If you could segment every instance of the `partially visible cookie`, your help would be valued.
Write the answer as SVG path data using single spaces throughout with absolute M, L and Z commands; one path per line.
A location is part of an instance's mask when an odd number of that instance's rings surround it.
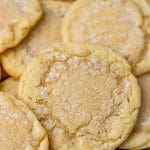
M 146 33 L 146 34 L 150 36 L 150 14 L 149 16 L 144 18 L 144 29 Z M 149 7 L 150 9 L 150 4 Z
M 29 109 L 27 106 L 20 101 L 15 98 L 8 95 L 4 93 L 0 92 L 0 149 L 3 150 L 48 150 L 48 139 L 45 131 L 35 116 Z
M 51 48 L 46 52 L 33 59 L 21 78 L 19 85 L 19 97 L 31 108 L 47 131 L 49 138 L 51 149 L 56 150 L 113 150 L 119 146 L 127 137 L 133 129 L 136 120 L 140 105 L 140 90 L 136 78 L 132 75 L 130 66 L 124 58 L 116 54 L 106 47 L 82 43 L 78 44 L 68 44 L 67 45 L 59 44 L 55 47 Z
M 134 1 L 140 8 L 144 16 L 149 16 L 150 14 L 150 0 L 134 0 Z
M 141 28 L 142 24 L 143 25 L 141 13 L 136 5 L 133 1 L 127 0 L 77 0 L 72 6 L 67 13 L 63 22 L 62 29 L 63 42 L 89 42 L 98 44 L 102 44 L 110 47 L 114 49 L 114 51 L 120 54 L 129 61 L 130 64 L 134 67 L 135 64 L 140 61 L 140 57 L 143 51 L 144 47 L 144 34 Z
M 149 150 L 150 146 L 150 142 L 149 142 L 147 143 L 146 143 L 141 146 L 135 149 L 138 150 Z
M 150 71 L 150 0 L 134 0 L 139 7 L 142 12 L 143 16 L 144 22 L 143 28 L 146 34 L 146 40 L 145 44 L 146 42 L 144 53 L 143 51 L 143 56 L 141 60 L 134 68 L 134 70 L 133 70 L 135 75 L 140 75 L 146 73 Z
M 42 5 L 44 10 L 43 17 L 37 26 L 33 29 L 28 37 L 20 44 L 16 47 L 11 49 L 3 54 L 1 58 L 2 64 L 4 68 L 7 73 L 15 78 L 19 78 L 21 74 L 22 74 L 26 67 L 33 57 L 37 55 L 39 52 L 43 51 L 49 47 L 53 42 L 57 40 L 61 40 L 61 27 L 62 21 L 71 3 L 64 2 L 60 2 L 47 0 L 42 0 Z
M 17 97 L 18 93 L 18 80 L 16 80 L 10 77 L 11 78 L 6 79 L 0 83 L 0 91 L 1 91 L 14 96 Z
M 1 53 L 7 49 L 15 46 L 27 35 L 30 29 L 34 26 L 41 16 L 42 14 L 42 9 L 38 0 L 1 0 L 0 3 L 0 45 L 0 53 Z
M 140 62 L 138 63 L 137 64 L 134 68 L 133 73 L 134 71 L 134 74 L 138 76 L 148 72 L 150 71 L 150 35 L 149 38 L 148 36 L 146 40 L 145 51 L 143 52 L 143 56 Z
M 132 134 L 129 137 L 121 146 L 121 148 L 128 149 L 139 149 L 150 148 L 150 73 L 143 75 L 138 78 L 142 93 L 142 107 L 141 107 L 137 122 Z

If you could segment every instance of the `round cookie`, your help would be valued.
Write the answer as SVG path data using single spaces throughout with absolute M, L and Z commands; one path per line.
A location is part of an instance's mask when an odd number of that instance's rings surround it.
M 63 22 L 62 29 L 63 42 L 89 42 L 99 44 L 103 44 L 110 47 L 114 49 L 114 51 L 120 54 L 128 60 L 130 64 L 134 65 L 140 61 L 140 56 L 143 50 L 144 46 L 144 34 L 141 28 L 142 24 L 142 18 L 141 14 L 139 10 L 133 1 L 127 0 L 85 0 L 77 0 L 72 6 L 69 10 Z
M 34 26 L 41 16 L 42 14 L 42 10 L 38 0 L 1 0 L 0 3 L 0 45 L 0 53 L 1 53 L 7 49 L 15 46 L 26 36 L 31 28 L 32 27 Z
M 48 150 L 48 139 L 45 131 L 35 116 L 29 109 L 27 106 L 20 101 L 15 98 L 8 95 L 4 93 L 0 92 L 0 139 L 0 149 L 3 150 Z
M 24 73 L 19 84 L 19 88 L 18 93 L 20 98 L 31 108 L 47 131 L 49 138 L 51 149 L 56 150 L 69 150 L 67 149 L 76 150 L 78 149 L 83 150 L 95 150 L 99 149 L 104 150 L 112 150 L 116 148 L 125 140 L 132 130 L 135 124 L 140 105 L 140 90 L 136 78 L 132 75 L 130 66 L 121 56 L 116 54 L 106 47 L 81 43 L 79 44 L 66 44 L 68 45 L 59 44 L 51 48 L 46 52 L 33 59 Z
M 10 77 L 11 78 L 6 79 L 0 83 L 0 91 L 1 91 L 14 96 L 17 97 L 18 93 L 18 81 Z
M 146 34 L 146 42 L 145 49 L 143 53 L 143 56 L 140 62 L 135 66 L 134 70 L 133 70 L 135 75 L 141 75 L 150 71 L 150 58 L 149 60 L 150 56 L 150 1 L 148 0 L 134 0 L 140 9 L 143 15 L 144 23 L 144 24 L 143 28 Z
M 128 149 L 139 149 L 150 148 L 150 73 L 143 75 L 138 78 L 142 93 L 142 107 L 141 107 L 137 122 L 132 134 L 129 137 L 121 146 L 121 148 Z
M 38 54 L 41 51 L 48 48 L 53 42 L 57 40 L 61 40 L 61 28 L 62 20 L 69 7 L 72 3 L 62 2 L 57 2 L 48 0 L 46 1 L 42 1 L 42 3 L 44 11 L 43 17 L 39 23 L 33 30 L 27 38 L 20 44 L 16 47 L 11 49 L 3 54 L 2 54 L 1 58 L 2 64 L 4 68 L 7 73 L 15 78 L 19 78 L 32 58 Z

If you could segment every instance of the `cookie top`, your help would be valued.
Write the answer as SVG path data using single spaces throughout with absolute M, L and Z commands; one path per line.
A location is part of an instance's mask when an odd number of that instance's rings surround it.
M 26 150 L 24 149 L 33 150 L 48 150 L 48 139 L 45 131 L 36 118 L 34 114 L 30 111 L 28 107 L 26 106 L 21 102 L 15 98 L 8 95 L 4 93 L 0 92 L 0 139 L 0 146 L 1 150 L 18 150 Z
M 42 10 L 38 0 L 1 0 L 0 3 L 0 45 L 0 53 L 4 51 L 9 48 L 16 46 L 27 34 L 31 28 L 32 27 L 34 26 L 37 21 L 38 21 L 42 14 Z
M 62 30 L 63 42 L 89 42 L 99 44 L 104 44 L 114 49 L 114 51 L 120 54 L 128 60 L 130 64 L 136 64 L 140 60 L 140 56 L 142 51 L 144 47 L 144 34 L 141 28 L 142 22 L 142 17 L 140 11 L 132 1 L 122 0 L 86 0 L 77 0 L 72 6 L 69 10 L 63 22 Z
M 132 134 L 129 137 L 121 147 L 121 148 L 128 149 L 136 149 L 149 148 L 150 146 L 150 73 L 143 75 L 138 78 L 142 93 L 142 107 L 141 107 L 137 122 Z
M 6 79 L 0 83 L 0 91 L 1 91 L 14 96 L 17 97 L 18 93 L 18 80 L 12 79 L 14 78 L 8 77 L 10 78 Z
M 150 56 L 150 1 L 148 0 L 134 0 L 138 6 L 141 11 L 143 16 L 144 22 L 143 28 L 146 34 L 145 42 L 145 46 L 144 50 L 143 55 L 140 61 L 134 68 L 134 70 L 133 70 L 135 75 L 141 75 L 150 71 L 150 58 L 149 60 Z
M 150 14 L 150 7 L 149 9 L 150 5 L 150 0 L 134 0 L 135 3 L 139 6 L 141 10 L 144 15 L 145 16 L 149 16 Z
M 109 149 L 114 149 L 125 140 L 130 133 L 136 120 L 140 105 L 140 90 L 136 78 L 132 75 L 131 70 L 129 65 L 121 56 L 116 54 L 106 47 L 82 43 L 78 44 L 70 44 L 64 45 L 60 43 L 51 48 L 46 52 L 35 58 L 34 58 L 21 78 L 19 85 L 19 96 L 35 113 L 42 124 L 47 130 L 49 136 L 51 148 L 55 150 L 82 149 L 91 150 L 102 149 L 100 150 Z
M 52 1 L 46 0 L 48 1 L 42 1 L 42 5 L 44 10 L 43 15 L 43 17 L 37 26 L 33 29 L 28 37 L 20 44 L 16 47 L 11 49 L 2 55 L 2 64 L 7 73 L 16 78 L 20 77 L 20 76 L 23 72 L 28 64 L 31 60 L 33 56 L 35 56 L 41 51 L 48 48 L 53 42 L 57 40 L 61 40 L 61 26 L 62 20 L 66 12 L 71 4 L 66 2 L 58 2 Z

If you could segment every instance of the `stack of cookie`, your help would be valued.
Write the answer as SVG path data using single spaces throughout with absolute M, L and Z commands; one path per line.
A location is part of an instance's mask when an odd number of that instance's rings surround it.
M 0 0 L 0 59 L 1 63 L 0 104 L 0 150 L 104 150 L 127 149 L 132 150 L 150 149 L 150 0 L 68 0 L 63 1 L 45 0 Z

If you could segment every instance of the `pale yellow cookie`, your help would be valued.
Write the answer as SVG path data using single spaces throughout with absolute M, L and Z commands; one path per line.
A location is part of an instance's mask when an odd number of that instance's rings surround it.
M 141 60 L 134 68 L 134 70 L 133 70 L 135 75 L 140 75 L 150 71 L 150 0 L 134 0 L 139 7 L 142 12 L 144 21 L 144 25 L 143 28 L 146 34 L 146 40 L 145 44 L 146 42 L 145 48 L 143 54 L 143 56 Z
M 48 150 L 48 139 L 45 131 L 35 116 L 29 109 L 27 106 L 20 101 L 15 98 L 8 95 L 4 93 L 0 92 L 0 149 L 3 150 Z
M 136 120 L 140 105 L 140 90 L 136 78 L 132 75 L 130 65 L 126 62 L 124 58 L 105 47 L 101 46 L 85 44 L 69 44 L 67 45 L 59 44 L 54 47 L 48 49 L 50 50 L 33 59 L 32 61 L 23 75 L 19 84 L 19 97 L 31 108 L 47 131 L 48 132 L 51 149 L 56 150 L 113 150 L 119 146 L 127 137 L 133 129 Z
M 146 16 L 150 16 L 150 0 L 134 0 L 135 3 L 139 6 L 141 10 L 145 17 Z
M 61 40 L 61 28 L 62 20 L 68 9 L 71 4 L 72 3 L 63 2 L 59 2 L 47 0 L 48 1 L 43 0 L 42 3 L 44 11 L 43 17 L 37 26 L 31 32 L 29 36 L 20 44 L 16 47 L 11 49 L 3 54 L 1 58 L 2 64 L 4 68 L 7 73 L 15 78 L 18 78 L 22 74 L 26 67 L 33 57 L 34 56 L 36 56 L 39 52 L 44 50 L 48 48 L 53 42 L 57 40 Z
M 28 33 L 30 29 L 34 26 L 41 16 L 42 14 L 42 10 L 38 0 L 0 0 L 0 53 L 4 51 L 9 48 L 16 46 Z
M 144 144 L 144 145 L 137 148 L 135 149 L 138 150 L 149 150 L 150 148 L 150 140 L 149 142 Z
M 143 75 L 138 78 L 140 85 L 142 93 L 142 107 L 141 107 L 137 122 L 132 134 L 129 137 L 125 142 L 125 143 L 121 145 L 121 148 L 128 149 L 139 149 L 150 148 L 150 73 Z
M 0 91 L 1 91 L 14 96 L 17 97 L 18 93 L 18 80 L 16 80 L 10 77 L 11 78 L 6 79 L 0 83 Z
M 144 29 L 146 33 L 146 34 L 150 36 L 150 14 L 149 16 L 144 18 Z M 150 4 L 149 7 L 150 9 Z
M 72 6 L 67 13 L 62 26 L 62 34 L 64 42 L 88 42 L 100 44 L 103 44 L 110 47 L 114 49 L 114 51 L 120 54 L 127 59 L 129 63 L 133 65 L 140 61 L 140 57 L 144 47 L 144 34 L 141 28 L 142 24 L 142 17 L 140 12 L 136 4 L 129 0 L 77 0 Z
M 150 149 L 146 147 L 150 147 L 150 143 L 149 143 L 147 144 L 146 144 L 143 146 L 133 149 L 130 150 L 148 150 Z
M 135 75 L 139 75 L 138 76 L 150 71 L 150 35 L 148 38 L 147 36 L 146 46 L 145 47 L 145 51 L 143 52 L 143 56 L 141 61 L 135 66 L 133 71 Z

